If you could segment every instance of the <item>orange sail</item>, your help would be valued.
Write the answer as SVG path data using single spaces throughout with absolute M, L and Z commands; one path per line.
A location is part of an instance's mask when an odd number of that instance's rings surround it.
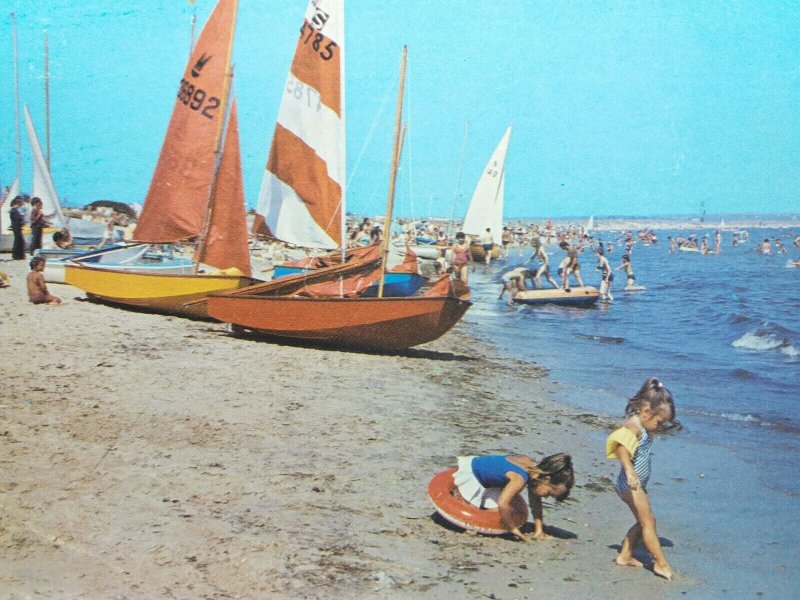
M 222 269 L 235 267 L 248 276 L 252 275 L 248 246 L 248 235 L 241 163 L 236 100 L 233 100 L 219 172 L 212 196 L 208 230 L 198 256 L 198 261 Z
M 283 95 L 268 160 L 258 199 L 257 213 L 263 216 L 270 231 L 277 238 L 299 246 L 333 249 L 342 246 L 342 220 L 345 191 L 345 123 L 343 106 L 344 40 L 344 0 L 310 0 Z
M 134 236 L 135 240 L 154 243 L 166 243 L 197 236 L 203 227 L 215 172 L 216 158 L 222 132 L 229 85 L 229 65 L 232 52 L 238 0 L 220 0 L 198 39 L 178 87 L 177 98 L 160 155 Z

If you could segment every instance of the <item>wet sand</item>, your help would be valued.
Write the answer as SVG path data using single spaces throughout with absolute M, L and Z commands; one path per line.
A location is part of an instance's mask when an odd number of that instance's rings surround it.
M 3 262 L 0 267 L 12 277 L 12 287 L 0 290 L 0 323 L 4 348 L 0 438 L 0 587 L 5 598 L 607 598 L 676 597 L 699 590 L 674 550 L 667 553 L 680 578 L 670 583 L 643 569 L 614 567 L 615 547 L 632 521 L 609 484 L 616 465 L 603 457 L 603 440 L 613 422 L 556 403 L 546 372 L 500 358 L 494 351 L 457 328 L 432 344 L 392 356 L 298 347 L 230 336 L 225 325 L 129 311 L 84 301 L 76 288 L 51 284 L 51 291 L 67 300 L 63 306 L 30 306 L 25 295 L 26 262 Z M 537 457 L 563 450 L 572 452 L 579 480 L 570 500 L 558 506 L 545 501 L 545 522 L 554 539 L 522 543 L 460 531 L 437 520 L 426 493 L 427 481 L 461 454 L 522 451 Z

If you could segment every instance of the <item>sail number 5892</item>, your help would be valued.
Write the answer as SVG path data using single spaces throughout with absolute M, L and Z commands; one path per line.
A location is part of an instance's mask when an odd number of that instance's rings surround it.
M 202 88 L 198 88 L 188 81 L 183 78 L 180 83 L 179 91 L 177 97 L 183 104 L 196 111 L 200 111 L 203 116 L 209 119 L 214 119 L 214 113 L 219 106 L 220 102 L 219 98 L 213 96 L 208 97 L 206 92 Z

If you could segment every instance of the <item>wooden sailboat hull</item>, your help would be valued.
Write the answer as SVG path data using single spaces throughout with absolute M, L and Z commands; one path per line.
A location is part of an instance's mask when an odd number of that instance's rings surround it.
M 543 304 L 547 303 L 571 306 L 590 306 L 594 304 L 599 300 L 600 294 L 598 289 L 591 286 L 585 286 L 583 287 L 574 287 L 567 290 L 563 289 L 541 289 L 522 291 L 518 292 L 514 295 L 513 302 L 525 304 Z
M 213 274 L 159 274 L 90 268 L 78 265 L 66 265 L 65 270 L 65 282 L 83 290 L 89 297 L 118 305 L 149 310 L 155 312 L 195 318 L 207 318 L 206 304 L 194 302 L 204 299 L 210 293 L 227 291 L 255 284 L 257 280 L 239 275 Z
M 347 348 L 381 351 L 396 351 L 428 342 L 438 338 L 454 326 L 470 306 L 470 302 L 451 297 L 373 298 L 315 298 L 279 296 L 213 295 L 207 299 L 208 316 L 267 336 L 296 340 L 304 340 Z
M 484 261 L 486 254 L 482 244 L 475 242 L 470 244 L 470 248 L 474 261 Z M 499 245 L 495 244 L 491 251 L 491 258 L 495 260 L 500 258 L 501 250 Z

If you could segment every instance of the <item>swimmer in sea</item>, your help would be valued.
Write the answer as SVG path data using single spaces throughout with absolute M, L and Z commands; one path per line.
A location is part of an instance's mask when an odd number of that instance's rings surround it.
M 634 274 L 629 255 L 622 255 L 622 264 L 618 266 L 615 270 L 624 270 L 627 277 L 625 289 L 630 290 L 635 287 L 635 282 L 636 278 Z
M 602 278 L 600 286 L 600 294 L 601 298 L 613 302 L 613 297 L 611 293 L 611 287 L 614 277 L 610 263 L 604 255 L 603 246 L 601 243 L 596 249 L 597 259 L 598 261 L 596 269 L 601 272 Z

